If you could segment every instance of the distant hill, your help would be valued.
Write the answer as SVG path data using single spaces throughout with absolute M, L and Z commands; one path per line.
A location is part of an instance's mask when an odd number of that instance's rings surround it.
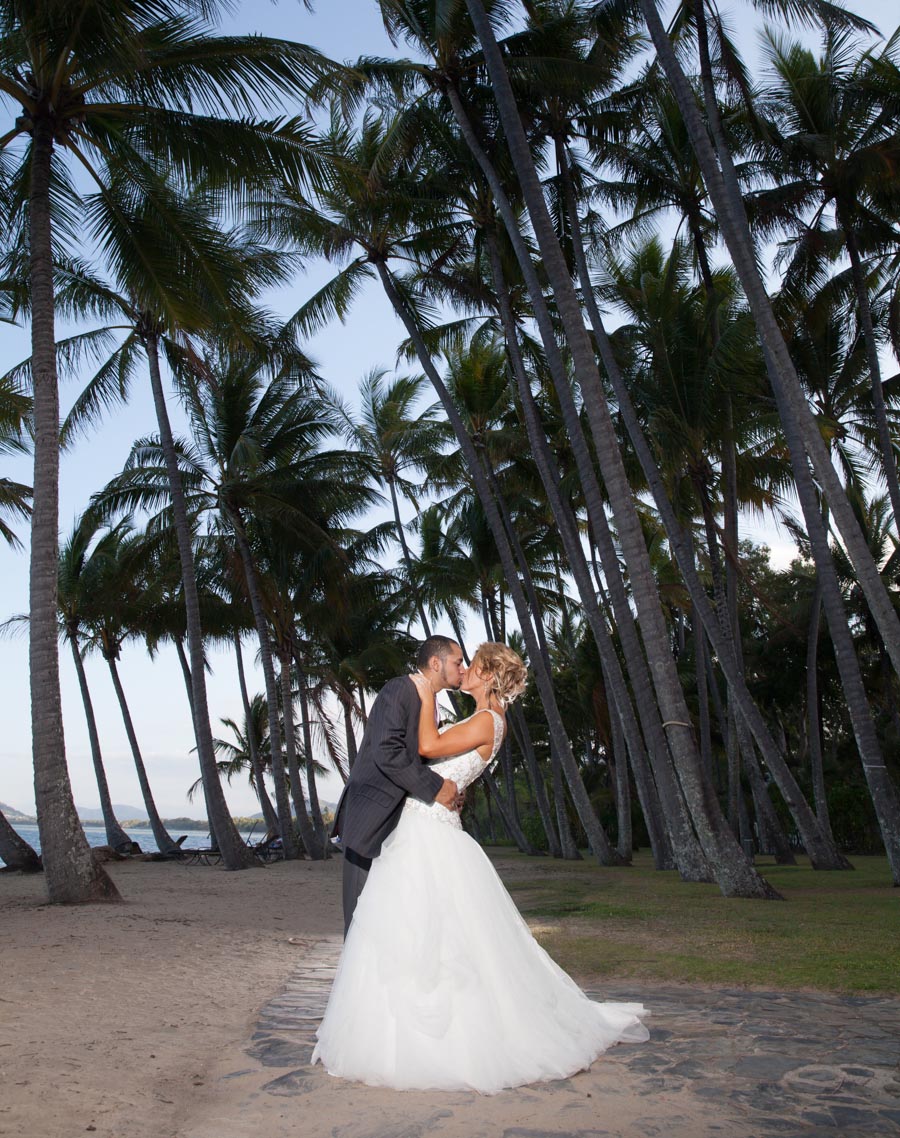
M 36 820 L 31 816 L 26 814 L 4 803 L 0 802 L 0 809 L 9 822 L 33 822 Z
M 148 816 L 145 808 L 121 804 L 113 804 L 113 812 L 119 820 L 147 820 Z M 103 821 L 103 816 L 101 808 L 88 808 L 75 806 L 78 816 L 82 821 Z

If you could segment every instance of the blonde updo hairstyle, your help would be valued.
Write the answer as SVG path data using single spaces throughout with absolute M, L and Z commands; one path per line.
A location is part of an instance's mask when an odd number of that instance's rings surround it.
M 528 675 L 527 668 L 519 655 L 506 645 L 494 642 L 485 642 L 478 647 L 472 661 L 472 666 L 485 675 L 487 691 L 495 696 L 500 704 L 504 708 L 520 697 L 526 688 Z

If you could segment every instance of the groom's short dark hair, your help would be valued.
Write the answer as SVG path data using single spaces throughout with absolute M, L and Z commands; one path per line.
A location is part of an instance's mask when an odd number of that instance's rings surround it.
M 457 645 L 456 641 L 446 636 L 438 634 L 430 637 L 423 642 L 418 651 L 416 658 L 416 666 L 421 669 L 426 668 L 430 659 L 436 656 L 443 662 L 449 654 Z

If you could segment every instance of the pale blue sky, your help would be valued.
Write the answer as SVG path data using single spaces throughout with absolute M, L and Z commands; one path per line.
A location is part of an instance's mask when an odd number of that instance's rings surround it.
M 173 652 L 164 649 L 152 664 L 142 648 L 126 648 L 119 667 L 160 809 L 165 817 L 192 812 L 185 799 L 186 788 L 197 776 L 191 725 L 180 670 Z M 362 54 L 393 54 L 374 0 L 318 0 L 314 14 L 293 0 L 276 4 L 244 0 L 223 29 L 277 35 L 312 44 L 335 59 L 350 60 Z M 115 412 L 99 430 L 62 459 L 60 527 L 65 535 L 93 491 L 121 469 L 134 438 L 157 429 L 148 390 L 140 389 L 128 407 Z M 361 300 L 345 326 L 335 325 L 316 337 L 309 349 L 328 382 L 351 395 L 360 377 L 374 366 L 392 366 L 402 329 L 376 287 Z M 0 800 L 29 812 L 33 810 L 27 653 L 24 639 L 0 641 L 0 714 L 4 727 L 0 741 Z M 141 798 L 106 667 L 101 660 L 88 658 L 87 669 L 98 716 L 103 751 L 113 800 L 138 805 Z M 98 805 L 81 705 L 71 659 L 67 653 L 60 655 L 68 759 L 76 802 L 84 807 Z M 27 555 L 13 553 L 4 544 L 0 548 L 0 621 L 27 609 Z M 209 681 L 210 707 L 215 733 L 221 716 L 240 718 L 239 698 L 232 656 L 214 653 Z M 277 299 L 284 315 L 300 304 L 326 277 L 327 269 L 313 266 Z M 26 333 L 0 325 L 0 374 L 29 352 Z M 896 0 L 860 0 L 851 6 L 883 29 L 892 29 L 897 19 Z M 755 26 L 746 4 L 722 5 L 733 12 L 747 58 L 754 58 Z M 255 812 L 257 803 L 245 785 L 225 789 L 234 813 Z M 29 483 L 30 463 L 4 461 L 3 473 Z M 790 547 L 783 534 L 765 535 L 783 560 Z M 326 779 L 319 793 L 332 801 L 340 791 L 338 778 Z M 10 118 L 11 104 L 0 100 L 0 124 Z M 64 407 L 77 393 L 75 384 L 62 390 Z M 254 686 L 263 688 L 259 675 Z

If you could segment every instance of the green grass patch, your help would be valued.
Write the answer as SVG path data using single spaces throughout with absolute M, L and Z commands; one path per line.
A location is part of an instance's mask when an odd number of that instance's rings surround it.
M 490 854 L 522 912 L 546 948 L 563 967 L 585 984 L 598 979 L 620 978 L 659 983 L 725 984 L 780 989 L 809 988 L 841 992 L 900 993 L 900 890 L 892 888 L 885 857 L 855 857 L 853 872 L 816 872 L 804 861 L 796 866 L 777 866 L 769 859 L 757 859 L 760 870 L 785 899 L 781 901 L 725 899 L 715 886 L 683 883 L 676 873 L 654 871 L 649 853 L 639 853 L 629 868 L 602 868 L 587 860 L 575 863 L 525 857 L 515 852 L 494 850 Z

